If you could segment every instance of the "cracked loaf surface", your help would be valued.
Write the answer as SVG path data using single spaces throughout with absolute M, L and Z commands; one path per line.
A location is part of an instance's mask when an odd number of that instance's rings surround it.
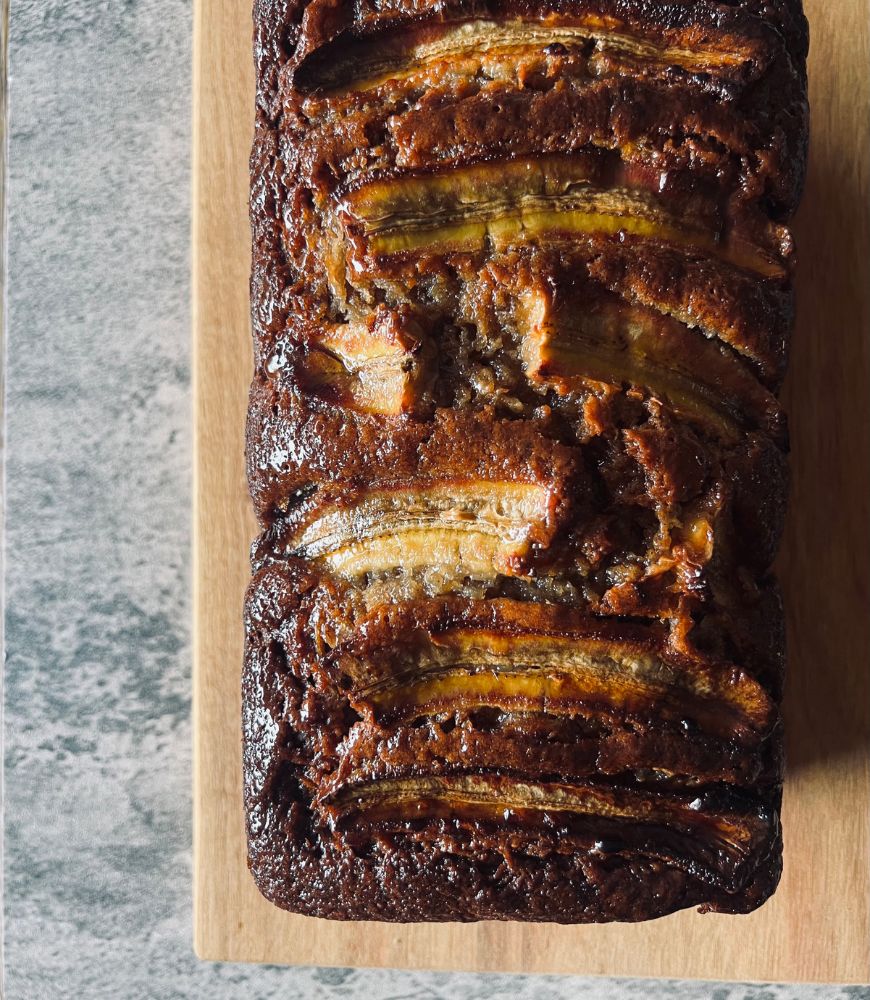
M 807 155 L 806 24 L 798 0 L 443 0 L 256 0 L 257 104 L 252 169 L 254 371 L 247 432 L 248 483 L 263 532 L 253 547 L 243 684 L 244 782 L 250 868 L 262 893 L 281 907 L 321 917 L 396 921 L 510 919 L 574 922 L 648 919 L 688 906 L 733 913 L 753 910 L 774 891 L 780 874 L 782 609 L 770 568 L 780 537 L 787 483 L 785 421 L 776 396 L 785 368 L 792 309 L 793 245 L 787 225 L 798 203 Z

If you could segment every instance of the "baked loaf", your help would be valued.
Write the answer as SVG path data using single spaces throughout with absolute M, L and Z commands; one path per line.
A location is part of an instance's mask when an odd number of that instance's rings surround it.
M 650 919 L 687 906 L 733 913 L 755 909 L 774 891 L 780 874 L 782 608 L 769 570 L 780 538 L 787 482 L 785 421 L 776 396 L 784 371 L 792 310 L 793 248 L 787 224 L 799 200 L 807 155 L 806 24 L 797 0 L 256 0 L 257 125 L 252 160 L 254 374 L 247 432 L 249 486 L 261 525 L 245 612 L 244 781 L 250 868 L 262 893 L 280 907 L 319 917 L 400 921 L 506 919 L 570 922 Z

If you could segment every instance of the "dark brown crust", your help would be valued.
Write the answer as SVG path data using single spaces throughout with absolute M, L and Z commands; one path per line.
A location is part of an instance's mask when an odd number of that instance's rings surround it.
M 774 888 L 779 876 L 779 740 L 775 733 L 766 739 L 764 754 L 708 742 L 690 727 L 617 728 L 575 742 L 560 754 L 557 743 L 525 721 L 488 748 L 505 753 L 497 773 L 509 774 L 516 768 L 526 777 L 548 765 L 558 777 L 575 778 L 585 759 L 630 775 L 637 754 L 655 753 L 658 760 L 690 760 L 694 769 L 706 760 L 721 780 L 758 789 L 743 805 L 768 830 L 746 870 L 754 873 L 735 890 L 725 876 L 697 878 L 679 866 L 619 853 L 619 829 L 604 821 L 587 832 L 587 850 L 544 858 L 514 853 L 505 861 L 502 830 L 478 824 L 472 844 L 464 843 L 452 824 L 440 823 L 430 839 L 455 847 L 435 849 L 383 832 L 370 848 L 347 848 L 312 804 L 311 789 L 346 780 L 355 760 L 363 763 L 369 778 L 413 774 L 437 757 L 443 774 L 462 767 L 462 755 L 451 760 L 451 748 L 462 737 L 467 761 L 470 746 L 488 744 L 478 722 L 465 718 L 456 729 L 435 718 L 424 729 L 404 728 L 388 739 L 388 753 L 379 753 L 377 730 L 356 721 L 351 754 L 341 754 L 340 744 L 352 721 L 345 701 L 310 677 L 319 661 L 311 646 L 310 628 L 313 606 L 299 599 L 299 590 L 315 582 L 270 570 L 257 575 L 248 598 L 248 650 L 244 680 L 246 789 L 252 870 L 261 889 L 273 902 L 314 915 L 345 919 L 440 920 L 499 919 L 557 920 L 562 922 L 645 919 L 698 903 L 731 913 L 754 909 Z M 696 794 L 708 795 L 710 774 Z M 409 879 L 408 891 L 400 891 L 403 876 Z M 487 767 L 485 760 L 474 758 L 474 767 Z M 548 904 L 546 886 L 554 893 Z
M 783 612 L 769 569 L 779 544 L 787 492 L 787 430 L 774 396 L 785 372 L 793 308 L 791 219 L 807 165 L 806 24 L 799 0 L 573 0 L 568 1 L 255 0 L 256 129 L 251 162 L 253 378 L 247 429 L 248 479 L 262 533 L 252 549 L 254 576 L 246 599 L 243 692 L 244 782 L 250 869 L 263 895 L 285 909 L 334 919 L 431 920 L 637 921 L 689 907 L 748 913 L 775 891 L 781 868 Z M 499 243 L 484 225 L 484 237 L 377 250 L 353 200 L 383 181 L 402 186 L 484 164 L 556 163 L 585 163 L 582 191 L 617 192 L 680 225 L 525 232 Z M 488 22 L 583 26 L 584 44 L 529 47 L 469 76 L 453 55 L 357 80 L 354 71 L 467 25 Z M 655 367 L 654 335 L 713 371 L 674 380 Z M 596 350 L 621 362 L 619 374 L 589 364 Z M 641 48 L 609 49 L 600 32 L 626 37 Z M 570 336 L 554 324 L 565 316 L 581 325 Z M 699 225 L 716 234 L 707 244 L 692 237 Z M 393 395 L 376 395 L 389 370 Z

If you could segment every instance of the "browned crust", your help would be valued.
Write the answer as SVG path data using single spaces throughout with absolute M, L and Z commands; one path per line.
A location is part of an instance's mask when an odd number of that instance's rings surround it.
M 262 890 L 279 905 L 342 919 L 546 919 L 567 922 L 646 918 L 700 902 L 731 913 L 755 908 L 774 888 L 779 874 L 777 821 L 779 741 L 766 739 L 764 753 L 710 740 L 690 725 L 643 725 L 638 719 L 560 732 L 549 722 L 516 716 L 484 720 L 472 716 L 431 718 L 422 728 L 402 727 L 391 736 L 358 720 L 338 687 L 314 679 L 323 662 L 312 647 L 311 613 L 299 591 L 317 582 L 266 571 L 258 576 L 248 598 L 249 627 L 245 677 L 246 791 L 252 869 Z M 476 747 L 475 767 L 502 775 L 580 781 L 586 773 L 612 773 L 654 796 L 673 796 L 672 784 L 646 773 L 645 768 L 675 768 L 677 793 L 714 817 L 736 807 L 757 830 L 751 856 L 736 869 L 716 867 L 702 837 L 694 836 L 700 855 L 685 841 L 658 833 L 652 854 L 638 846 L 643 829 L 611 821 L 571 823 L 572 853 L 547 851 L 548 834 L 475 821 L 465 830 L 433 820 L 411 823 L 401 835 L 394 826 L 382 827 L 371 850 L 358 823 L 344 844 L 329 816 L 314 805 L 315 793 L 356 782 L 428 773 L 463 774 Z M 463 892 L 446 894 L 438 878 L 452 870 L 493 890 L 470 900 Z M 416 889 L 400 893 L 396 871 L 415 871 L 440 903 L 423 911 Z M 450 620 L 498 616 L 497 610 L 480 606 L 448 611 Z M 596 884 L 606 871 L 613 882 L 603 897 Z M 363 634 L 374 636 L 387 622 L 362 624 Z M 505 837 L 512 837 L 511 864 L 496 861 L 508 849 Z M 722 783 L 739 785 L 753 792 L 726 793 Z M 678 772 L 681 763 L 690 767 L 694 785 Z M 407 608 L 422 628 L 421 607 Z M 547 884 L 554 894 L 547 906 L 541 893 Z M 520 891 L 539 879 L 539 891 Z
M 781 695 L 784 655 L 782 602 L 768 572 L 779 542 L 787 489 L 785 425 L 773 395 L 784 375 L 792 314 L 794 254 L 786 224 L 798 204 L 807 159 L 806 26 L 799 0 L 669 3 L 646 0 L 572 0 L 567 5 L 507 0 L 421 5 L 404 0 L 254 0 L 258 116 L 252 158 L 254 376 L 247 428 L 248 477 L 263 533 L 253 547 L 254 578 L 246 601 L 243 691 L 244 781 L 250 868 L 264 896 L 289 910 L 339 919 L 432 920 L 516 919 L 573 922 L 646 919 L 689 906 L 737 913 L 757 908 L 774 890 L 780 875 Z M 377 242 L 363 206 L 375 182 L 404 186 L 489 162 L 496 173 L 548 158 L 585 165 L 565 195 L 523 190 L 493 209 L 493 186 L 468 184 L 474 237 Z M 490 24 L 560 26 L 569 45 L 524 46 L 519 27 L 478 73 L 457 42 L 466 26 Z M 584 214 L 588 190 L 624 192 L 604 223 Z M 531 295 L 559 320 L 534 331 L 522 319 Z M 422 62 L 402 63 L 408 45 L 451 44 Z M 502 210 L 521 220 L 500 242 L 491 236 Z M 614 358 L 619 376 L 583 361 L 582 350 Z M 656 225 L 619 225 L 619 212 L 648 212 Z M 661 364 L 682 346 L 698 373 Z M 575 214 L 525 226 L 542 209 Z M 447 233 L 464 219 L 444 200 Z M 609 316 L 627 340 L 609 340 Z M 606 318 L 577 328 L 572 316 Z

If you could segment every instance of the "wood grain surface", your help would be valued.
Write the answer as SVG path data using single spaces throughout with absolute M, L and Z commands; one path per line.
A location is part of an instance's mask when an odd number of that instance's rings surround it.
M 679 914 L 646 924 L 579 927 L 501 923 L 434 925 L 342 924 L 286 914 L 262 899 L 246 869 L 240 757 L 240 671 L 242 656 L 242 597 L 249 575 L 248 548 L 255 531 L 243 470 L 243 429 L 251 361 L 249 310 L 248 154 L 253 122 L 250 0 L 197 0 L 196 9 L 194 95 L 194 232 L 195 480 L 194 859 L 195 949 L 202 958 L 235 961 L 763 980 L 870 982 L 870 572 L 870 114 L 870 0 L 808 0 L 813 31 L 811 70 L 813 136 L 808 188 L 796 227 L 800 255 L 799 314 L 787 391 L 793 446 L 791 514 L 779 567 L 788 602 L 790 669 L 786 706 L 789 764 L 783 818 L 786 848 L 784 878 L 775 898 L 752 916 Z

